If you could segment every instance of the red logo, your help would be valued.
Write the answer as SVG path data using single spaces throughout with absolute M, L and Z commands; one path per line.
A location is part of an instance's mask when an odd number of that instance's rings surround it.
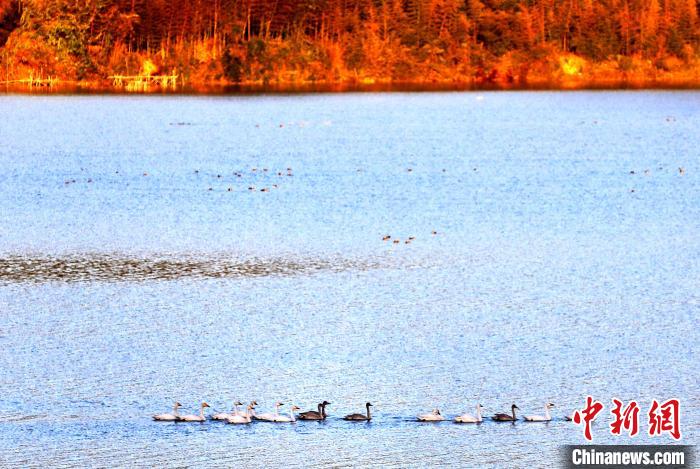
M 648 435 L 653 436 L 659 436 L 666 433 L 676 440 L 681 440 L 680 419 L 680 403 L 678 399 L 671 399 L 660 404 L 655 398 L 651 403 L 648 413 Z M 626 406 L 618 398 L 613 398 L 612 402 L 614 406 L 611 412 L 613 419 L 609 426 L 611 434 L 619 436 L 625 431 L 631 438 L 639 433 L 639 416 L 640 408 L 636 401 L 632 399 Z M 572 421 L 578 425 L 584 424 L 584 436 L 586 440 L 592 441 L 591 424 L 603 409 L 603 404 L 599 401 L 594 400 L 592 396 L 587 396 L 585 408 L 580 410 L 575 410 L 572 416 Z
M 631 438 L 638 433 L 638 420 L 639 408 L 636 401 L 632 400 L 628 405 L 622 408 L 622 402 L 614 397 L 612 401 L 615 407 L 611 412 L 614 416 L 614 420 L 610 425 L 611 433 L 614 435 L 620 435 L 622 429 L 626 430 Z
M 591 430 L 590 427 L 592 422 L 603 408 L 603 404 L 598 401 L 594 401 L 591 396 L 587 396 L 586 402 L 586 406 L 582 411 L 576 410 L 574 413 L 572 419 L 574 423 L 579 424 L 583 422 L 585 426 L 584 431 L 584 435 L 588 442 L 592 440 Z
M 649 428 L 648 432 L 650 436 L 656 436 L 666 432 L 670 434 L 676 440 L 681 439 L 680 424 L 680 403 L 678 399 L 672 399 L 660 404 L 654 399 L 648 413 L 649 421 Z

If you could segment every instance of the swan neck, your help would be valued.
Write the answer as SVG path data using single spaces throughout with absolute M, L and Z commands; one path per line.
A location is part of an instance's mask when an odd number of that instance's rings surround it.
M 512 408 L 512 414 L 513 420 L 516 420 L 515 409 L 516 408 Z
M 173 408 L 173 415 L 177 417 L 179 416 L 178 410 L 178 406 L 176 404 Z
M 481 406 L 477 405 L 476 410 L 476 417 L 478 421 L 481 421 L 482 419 L 480 407 Z
M 551 419 L 549 407 L 547 406 L 545 406 L 545 418 L 546 420 L 550 420 Z
M 370 406 L 366 406 L 367 412 L 367 419 L 370 420 L 371 418 L 370 410 Z

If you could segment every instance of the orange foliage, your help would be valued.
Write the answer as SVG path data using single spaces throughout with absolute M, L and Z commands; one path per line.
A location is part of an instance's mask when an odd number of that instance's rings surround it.
M 700 25 L 696 0 L 621 2 L 617 0 L 515 0 L 511 1 L 473 0 L 203 0 L 0 0 L 0 77 L 10 79 L 29 74 L 53 74 L 69 80 L 102 79 L 111 75 L 176 73 L 190 83 L 277 83 L 339 82 L 377 83 L 401 81 L 424 82 L 493 82 L 505 85 L 554 80 L 592 80 L 617 74 L 622 80 L 634 76 L 655 80 L 672 75 L 699 82 Z

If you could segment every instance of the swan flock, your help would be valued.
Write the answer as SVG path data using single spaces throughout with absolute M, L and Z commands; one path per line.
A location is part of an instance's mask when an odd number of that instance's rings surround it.
M 332 404 L 325 400 L 317 405 L 317 409 L 297 413 L 301 408 L 293 404 L 288 407 L 288 412 L 280 412 L 280 408 L 285 406 L 285 403 L 277 401 L 274 405 L 272 411 L 257 414 L 255 409 L 259 403 L 252 401 L 246 406 L 244 412 L 239 409 L 244 404 L 239 401 L 234 401 L 231 412 L 218 412 L 206 417 L 203 409 L 211 407 L 205 402 L 201 403 L 198 414 L 180 415 L 178 410 L 182 406 L 179 402 L 175 402 L 172 412 L 152 415 L 154 421 L 180 422 L 203 422 L 207 420 L 224 421 L 230 424 L 248 424 L 254 422 L 293 423 L 299 420 L 327 420 L 326 406 Z M 466 413 L 459 414 L 452 419 L 454 423 L 468 423 L 479 424 L 484 421 L 482 414 L 484 407 L 477 403 L 474 414 Z M 544 406 L 544 415 L 528 415 L 523 417 L 524 422 L 550 422 L 552 419 L 550 411 L 555 405 L 548 401 Z M 371 410 L 372 404 L 367 401 L 364 413 L 352 413 L 341 418 L 347 421 L 361 421 L 368 422 L 372 420 Z M 496 413 L 490 419 L 495 422 L 514 422 L 519 420 L 515 412 L 520 408 L 513 403 L 509 413 Z M 439 409 L 435 408 L 430 412 L 417 415 L 416 420 L 420 422 L 440 422 L 446 419 Z

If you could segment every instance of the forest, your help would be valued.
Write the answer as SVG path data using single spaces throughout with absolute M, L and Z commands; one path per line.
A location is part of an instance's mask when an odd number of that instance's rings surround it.
M 700 83 L 700 23 L 698 19 L 699 0 L 230 0 L 0 0 L 0 82 L 32 76 L 51 76 L 68 81 L 103 84 L 112 75 L 176 74 L 180 83 L 194 86 L 207 84 L 400 83 L 491 83 L 505 85 L 560 83 L 656 83 L 694 86 Z

